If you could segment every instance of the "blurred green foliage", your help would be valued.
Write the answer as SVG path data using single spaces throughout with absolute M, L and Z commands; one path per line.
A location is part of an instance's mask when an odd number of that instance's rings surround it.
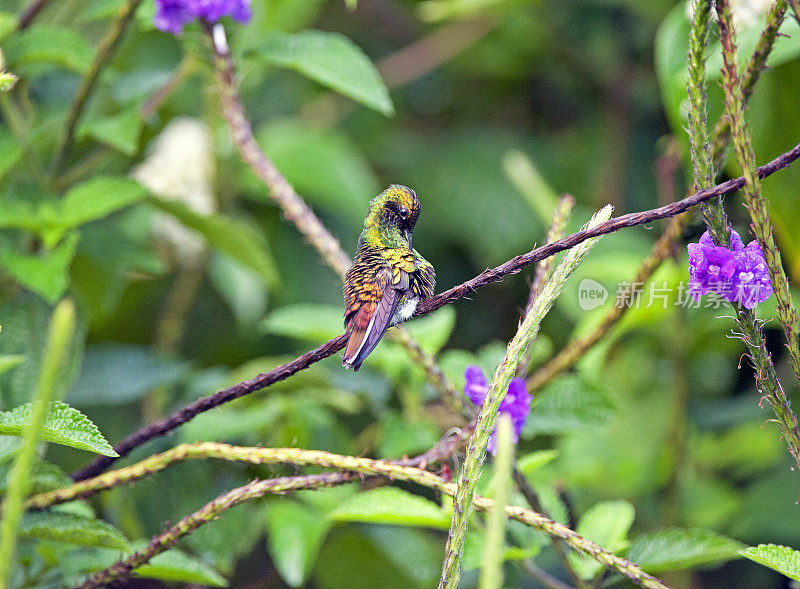
M 55 395 L 113 442 L 192 400 L 265 371 L 342 332 L 340 280 L 284 219 L 259 180 L 241 161 L 222 117 L 209 52 L 196 24 L 177 39 L 152 28 L 153 2 L 144 0 L 88 103 L 61 172 L 50 167 L 70 104 L 121 1 L 52 0 L 24 32 L 15 27 L 22 1 L 1 0 L 0 42 L 6 69 L 20 80 L 0 98 L 0 408 L 7 411 L 32 401 L 53 303 L 65 295 L 77 301 L 78 333 Z M 502 0 L 481 3 L 461 0 L 359 0 L 355 11 L 333 0 L 254 0 L 252 23 L 227 27 L 244 103 L 259 144 L 351 254 L 370 198 L 391 182 L 413 186 L 423 202 L 414 244 L 436 268 L 440 291 L 543 242 L 555 194 L 569 191 L 579 203 L 570 231 L 609 201 L 620 215 L 681 198 L 688 183 L 685 124 L 687 17 L 685 2 Z M 737 367 L 743 348 L 729 333 L 726 309 L 681 307 L 677 287 L 688 280 L 685 250 L 679 246 L 619 325 L 572 370 L 538 392 L 518 449 L 519 464 L 549 515 L 681 587 L 782 586 L 782 576 L 745 559 L 738 550 L 761 542 L 800 546 L 797 472 L 759 400 L 749 366 Z M 357 493 L 357 484 L 240 504 L 138 572 L 168 582 L 271 587 L 431 587 L 439 577 L 450 504 L 406 485 Z M 203 414 L 174 433 L 133 452 L 136 459 L 183 441 L 212 440 L 251 445 L 290 446 L 394 458 L 426 451 L 460 420 L 442 407 L 424 374 L 398 345 L 384 341 L 357 375 L 343 370 L 335 356 L 265 390 Z M 255 478 L 295 473 L 293 469 L 199 462 L 173 466 L 149 480 L 22 519 L 14 587 L 62 586 L 102 568 L 222 492 Z M 528 297 L 529 270 L 407 325 L 460 391 L 468 363 L 493 372 Z M 632 279 L 663 225 L 656 224 L 609 235 L 595 248 L 547 317 L 533 353 L 533 370 L 578 335 L 587 334 L 613 305 L 619 285 Z M 748 110 L 757 160 L 763 163 L 800 142 L 800 30 L 790 16 Z M 800 210 L 796 205 L 800 165 L 766 179 L 764 188 L 789 277 L 800 280 Z M 507 525 L 506 586 L 538 587 L 519 564 L 524 559 L 568 582 L 546 536 L 517 524 Z M 30 475 L 35 491 L 56 488 L 91 456 L 73 448 L 49 446 Z M 475 586 L 483 542 L 483 524 L 476 515 L 465 547 L 463 587 Z M 745 556 L 794 576 L 798 566 L 782 548 L 751 548 Z M 784 387 L 799 401 L 775 322 L 765 329 Z M 579 305 L 578 283 L 591 278 L 609 291 L 605 304 L 588 312 Z M 166 128 L 188 117 L 205 139 L 158 143 Z M 741 58 L 748 58 L 764 19 L 740 21 Z M 0 493 L 18 446 L 15 438 L 0 436 Z M 740 234 L 747 233 L 748 216 L 734 195 L 727 210 Z M 581 577 L 598 580 L 604 573 L 594 561 L 573 558 Z M 710 123 L 722 112 L 721 91 L 713 79 L 709 86 Z M 713 40 L 708 70 L 715 77 L 722 59 Z M 759 312 L 774 317 L 771 300 Z M 730 160 L 722 174 L 738 174 Z

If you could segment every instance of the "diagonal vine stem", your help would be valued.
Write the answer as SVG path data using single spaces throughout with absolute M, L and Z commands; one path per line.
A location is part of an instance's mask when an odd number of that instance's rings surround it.
M 538 261 L 574 247 L 581 242 L 625 228 L 649 223 L 655 220 L 675 216 L 707 200 L 736 191 L 744 185 L 744 179 L 740 177 L 700 191 L 685 199 L 651 210 L 623 215 L 604 222 L 593 228 L 582 230 L 518 256 L 497 267 L 486 270 L 474 278 L 435 296 L 421 304 L 416 311 L 415 316 L 427 314 L 468 295 L 476 289 L 501 280 L 504 276 L 517 273 L 525 267 Z M 201 413 L 225 403 L 265 388 L 274 383 L 285 379 L 319 361 L 340 351 L 346 345 L 346 336 L 340 335 L 291 361 L 255 377 L 194 401 L 163 420 L 144 427 L 130 435 L 114 448 L 120 457 L 150 440 L 164 435 Z M 791 150 L 781 155 L 758 169 L 759 177 L 766 177 L 788 166 L 800 156 L 800 143 Z M 73 474 L 73 479 L 81 480 L 98 475 L 118 458 L 101 456 L 84 469 Z
M 163 453 L 154 455 L 134 465 L 109 472 L 89 481 L 80 482 L 63 489 L 31 497 L 26 505 L 30 508 L 41 507 L 82 497 L 106 488 L 132 482 L 181 460 L 212 457 L 255 464 L 291 464 L 301 466 L 316 466 L 344 471 L 342 476 L 331 474 L 289 477 L 254 482 L 224 494 L 154 538 L 144 550 L 117 563 L 105 571 L 90 578 L 83 587 L 96 587 L 130 571 L 171 546 L 179 539 L 234 505 L 267 493 L 283 493 L 358 480 L 361 475 L 378 476 L 415 483 L 451 496 L 457 493 L 457 485 L 444 478 L 421 468 L 391 461 L 339 455 L 323 451 L 286 448 L 241 447 L 215 442 L 199 442 L 180 445 Z M 629 561 L 603 549 L 565 526 L 529 509 L 508 504 L 505 509 L 506 516 L 562 540 L 572 548 L 597 560 L 606 566 L 614 569 L 646 587 L 662 589 L 665 585 Z M 474 495 L 473 506 L 482 511 L 490 510 L 495 503 L 490 499 Z M 452 451 L 443 446 L 441 453 Z

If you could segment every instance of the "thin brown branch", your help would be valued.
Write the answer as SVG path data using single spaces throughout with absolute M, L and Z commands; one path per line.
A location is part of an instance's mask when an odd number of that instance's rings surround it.
M 328 487 L 348 482 L 358 478 L 358 474 L 350 472 L 288 477 L 283 477 L 265 480 L 257 480 L 222 494 L 195 512 L 185 517 L 162 533 L 154 537 L 146 547 L 100 571 L 87 578 L 83 583 L 76 585 L 76 589 L 91 589 L 104 586 L 116 580 L 129 576 L 134 569 L 145 564 L 155 556 L 167 550 L 181 539 L 201 526 L 220 516 L 225 511 L 241 503 L 269 494 L 286 494 L 300 490 Z
M 340 244 L 269 158 L 263 152 L 256 141 L 239 96 L 234 64 L 230 54 L 222 25 L 204 24 L 214 53 L 217 79 L 221 94 L 223 117 L 227 123 L 234 141 L 242 158 L 269 189 L 271 198 L 281 207 L 285 216 L 317 251 L 325 263 L 334 270 L 342 280 L 352 263 Z M 447 404 L 456 411 L 460 411 L 462 398 L 440 370 L 433 356 L 424 351 L 414 339 L 401 328 L 389 331 L 387 337 L 404 348 L 414 362 L 424 370 L 427 378 Z
M 416 311 L 415 316 L 427 314 L 468 295 L 477 289 L 500 280 L 507 275 L 517 273 L 530 264 L 571 248 L 588 239 L 615 232 L 621 229 L 649 223 L 653 221 L 677 215 L 707 200 L 739 190 L 744 184 L 744 179 L 740 177 L 698 192 L 687 198 L 656 209 L 623 215 L 604 222 L 593 228 L 580 231 L 516 257 L 497 267 L 486 270 L 474 278 L 435 296 L 421 304 Z M 154 438 L 162 436 L 190 420 L 198 414 L 235 399 L 267 387 L 274 383 L 285 379 L 319 361 L 330 356 L 343 349 L 347 339 L 345 335 L 340 335 L 291 361 L 272 370 L 197 400 L 163 420 L 145 427 L 132 434 L 114 448 L 121 458 L 133 449 Z M 791 150 L 781 155 L 758 169 L 759 177 L 764 178 L 788 166 L 800 156 L 800 143 Z M 74 480 L 82 480 L 100 473 L 118 458 L 101 456 L 87 467 L 73 474 Z
M 377 476 L 414 483 L 451 496 L 457 493 L 456 483 L 421 468 L 406 466 L 391 461 L 333 454 L 328 452 L 293 448 L 250 448 L 212 442 L 181 445 L 166 452 L 152 456 L 135 465 L 102 475 L 93 481 L 71 485 L 73 490 L 92 486 L 95 490 L 135 480 L 180 460 L 213 457 L 256 464 L 272 464 L 281 463 L 337 469 L 344 472 L 310 476 L 285 477 L 263 481 L 256 481 L 220 496 L 154 538 L 145 549 L 90 577 L 81 587 L 96 587 L 128 574 L 157 554 L 169 548 L 181 538 L 236 504 L 270 493 L 287 493 L 299 490 L 344 483 L 365 476 Z M 625 575 L 632 580 L 650 588 L 665 589 L 663 583 L 640 569 L 637 565 L 606 550 L 579 535 L 573 530 L 534 511 L 514 505 L 506 505 L 505 511 L 506 516 L 563 541 L 572 548 Z M 477 510 L 488 511 L 495 505 L 491 499 L 476 495 L 470 501 Z M 56 494 L 59 501 L 66 500 L 65 488 L 47 496 Z M 109 484 L 101 487 L 94 482 Z M 86 496 L 85 492 L 71 495 Z
M 28 27 L 36 17 L 41 10 L 48 4 L 50 0 L 35 0 L 19 15 L 18 26 L 18 30 L 22 31 Z

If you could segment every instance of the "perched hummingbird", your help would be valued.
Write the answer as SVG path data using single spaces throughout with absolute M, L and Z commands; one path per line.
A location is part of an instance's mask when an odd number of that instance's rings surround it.
M 435 273 L 432 266 L 412 248 L 412 232 L 420 212 L 419 199 L 414 191 L 402 185 L 392 185 L 371 201 L 359 240 L 355 261 L 346 274 L 344 284 L 346 333 L 349 337 L 341 363 L 347 368 L 353 367 L 356 372 L 364 360 L 376 346 L 388 327 L 403 322 L 412 316 L 418 304 L 432 296 L 435 282 Z

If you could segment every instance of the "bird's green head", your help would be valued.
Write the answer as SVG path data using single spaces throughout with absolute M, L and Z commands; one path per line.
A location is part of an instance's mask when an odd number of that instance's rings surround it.
M 419 215 L 420 209 L 420 202 L 415 192 L 411 189 L 401 185 L 391 185 L 370 202 L 368 214 L 365 220 L 365 234 L 380 241 L 384 246 L 399 247 L 405 244 L 398 241 L 407 241 L 408 247 L 412 248 L 412 239 L 411 234 Z

